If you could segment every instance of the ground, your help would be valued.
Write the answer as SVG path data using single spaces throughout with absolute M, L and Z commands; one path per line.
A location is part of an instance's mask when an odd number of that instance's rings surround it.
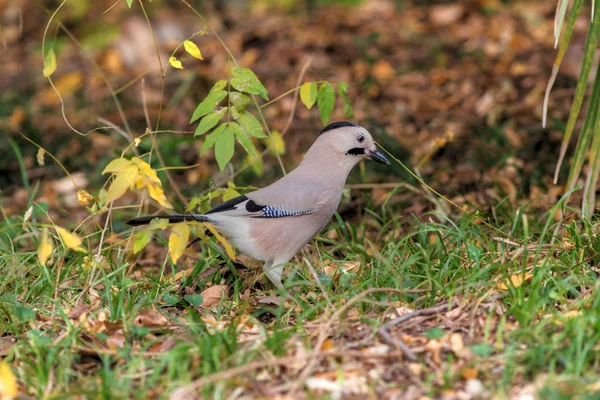
M 0 212 L 0 398 L 11 398 L 13 386 L 20 398 L 341 398 L 464 399 L 597 398 L 600 388 L 597 278 L 600 243 L 597 222 L 576 220 L 578 192 L 565 204 L 565 166 L 556 185 L 551 181 L 580 63 L 575 50 L 567 59 L 550 98 L 548 128 L 541 127 L 543 95 L 554 59 L 554 3 L 537 1 L 395 2 L 380 0 L 357 2 L 160 2 L 82 2 L 0 1 L 2 69 L 0 79 L 0 145 Z M 354 121 L 366 127 L 394 161 L 387 167 L 364 162 L 350 177 L 340 207 L 332 222 L 288 267 L 298 272 L 286 281 L 287 294 L 273 290 L 258 264 L 240 255 L 232 262 L 222 242 L 206 238 L 186 249 L 175 263 L 170 255 L 169 230 L 156 230 L 147 245 L 123 221 L 162 208 L 142 190 L 129 190 L 110 206 L 99 206 L 112 182 L 102 171 L 114 158 L 140 156 L 156 171 L 166 198 L 179 213 L 194 202 L 200 210 L 228 196 L 268 184 L 297 165 L 323 125 L 316 107 L 307 110 L 294 89 L 304 82 L 324 81 L 348 83 Z M 190 117 L 216 81 L 227 78 L 233 63 L 252 69 L 268 91 L 271 101 L 256 100 L 275 144 L 266 138 L 252 141 L 262 155 L 257 164 L 238 145 L 230 164 L 220 172 L 212 149 L 200 156 L 204 136 L 194 138 Z M 183 39 L 193 36 L 204 60 L 177 51 L 183 69 L 167 68 L 169 57 Z M 55 48 L 57 69 L 44 79 L 42 48 Z M 348 119 L 339 99 L 330 120 Z M 584 22 L 576 30 L 573 48 L 577 49 L 586 33 Z M 44 242 L 53 246 L 44 258 Z

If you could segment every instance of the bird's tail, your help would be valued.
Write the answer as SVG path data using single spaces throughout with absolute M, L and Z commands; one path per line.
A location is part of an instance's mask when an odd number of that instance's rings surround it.
M 131 219 L 127 221 L 127 224 L 133 226 L 139 226 L 149 224 L 151 220 L 156 219 L 167 219 L 169 223 L 178 223 L 187 221 L 204 222 L 212 222 L 209 217 L 201 214 L 188 214 L 186 215 L 167 215 L 151 216 L 147 216 L 136 218 Z

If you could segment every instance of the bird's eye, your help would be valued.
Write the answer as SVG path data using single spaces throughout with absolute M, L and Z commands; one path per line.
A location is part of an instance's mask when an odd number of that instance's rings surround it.
M 365 136 L 361 134 L 358 134 L 356 138 L 357 138 L 358 143 L 363 143 L 365 140 Z

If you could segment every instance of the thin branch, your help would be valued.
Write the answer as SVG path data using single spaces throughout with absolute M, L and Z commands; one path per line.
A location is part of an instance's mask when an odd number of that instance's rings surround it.
M 449 301 L 448 302 L 440 305 L 412 312 L 390 321 L 378 329 L 378 333 L 385 342 L 395 347 L 402 352 L 407 359 L 411 361 L 417 361 L 416 356 L 402 340 L 394 340 L 389 333 L 390 328 L 403 323 L 411 319 L 422 316 L 432 315 L 444 310 L 449 311 L 459 306 L 455 302 Z

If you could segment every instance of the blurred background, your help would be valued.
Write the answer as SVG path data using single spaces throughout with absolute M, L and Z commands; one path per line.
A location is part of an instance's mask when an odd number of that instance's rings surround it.
M 553 30 L 556 2 L 481 0 L 455 2 L 370 0 L 192 1 L 143 0 L 144 10 L 136 0 L 129 9 L 126 1 L 100 0 L 67 1 L 54 16 L 68 31 L 50 23 L 44 46 L 54 45 L 58 66 L 51 78 L 62 97 L 65 118 L 81 135 L 69 128 L 61 111 L 61 101 L 43 75 L 42 41 L 50 16 L 62 3 L 58 1 L 32 0 L 0 0 L 0 187 L 5 213 L 24 213 L 32 187 L 37 199 L 53 205 L 51 217 L 87 215 L 74 197 L 75 189 L 59 165 L 47 157 L 43 167 L 36 160 L 37 148 L 20 135 L 37 142 L 59 159 L 80 185 L 95 196 L 106 180 L 100 171 L 130 143 L 122 134 L 125 119 L 135 137 L 142 135 L 147 127 L 145 109 L 154 128 L 160 108 L 160 130 L 176 131 L 157 134 L 156 143 L 167 167 L 195 166 L 171 171 L 171 178 L 185 198 L 232 179 L 239 186 L 264 185 L 282 174 L 273 152 L 267 152 L 260 163 L 250 169 L 245 152 L 238 145 L 231 167 L 220 173 L 211 151 L 199 158 L 202 137 L 194 138 L 189 118 L 217 79 L 226 79 L 232 63 L 221 41 L 211 32 L 194 38 L 205 60 L 199 61 L 179 51 L 184 70 L 169 69 L 163 83 L 157 48 L 164 68 L 171 53 L 182 41 L 207 25 L 218 34 L 240 64 L 253 70 L 274 99 L 305 81 L 347 81 L 356 122 L 366 126 L 382 145 L 412 168 L 416 166 L 428 183 L 463 206 L 486 210 L 499 201 L 545 209 L 554 203 L 561 190 L 551 184 L 562 133 L 572 99 L 587 25 L 575 26 L 575 34 L 550 98 L 548 127 L 542 130 L 541 117 L 543 95 L 555 56 Z M 323 126 L 317 109 L 307 109 L 290 93 L 262 109 L 270 129 L 280 133 L 285 145 L 279 150 L 287 170 L 296 165 Z M 353 201 L 369 195 L 378 203 L 388 198 L 389 184 L 416 183 L 397 163 L 386 169 L 369 163 L 352 175 L 349 183 L 384 183 L 350 195 Z M 419 216 L 437 206 L 413 191 L 399 191 L 393 202 L 402 206 L 400 212 Z M 331 120 L 346 119 L 339 98 Z M 177 203 L 173 189 L 160 172 L 166 194 Z M 145 140 L 139 146 L 147 151 L 153 142 Z M 267 142 L 256 142 L 259 149 L 267 149 Z M 109 124 L 118 129 L 93 129 Z M 155 35 L 155 44 L 145 13 Z

